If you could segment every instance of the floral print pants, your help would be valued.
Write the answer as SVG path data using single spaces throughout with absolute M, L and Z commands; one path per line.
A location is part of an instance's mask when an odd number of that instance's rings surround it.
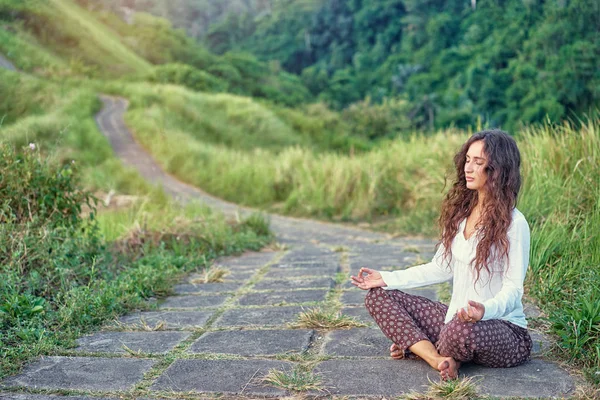
M 459 321 L 456 316 L 445 325 L 444 321 L 448 307 L 440 302 L 436 302 L 420 296 L 412 295 L 396 290 L 386 290 L 376 288 L 370 290 L 365 299 L 366 308 L 385 335 L 405 351 L 405 358 L 416 358 L 407 348 L 420 341 L 427 340 L 434 344 L 442 356 L 450 356 L 460 362 L 471 362 L 490 367 L 513 367 L 521 364 L 530 359 L 532 341 L 526 329 L 504 320 L 494 319 L 472 323 Z

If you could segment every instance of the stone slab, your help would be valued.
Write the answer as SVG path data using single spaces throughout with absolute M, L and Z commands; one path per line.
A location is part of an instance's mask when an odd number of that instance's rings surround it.
M 257 271 L 253 269 L 251 270 L 235 270 L 231 271 L 228 275 L 225 276 L 225 282 L 228 283 L 232 281 L 245 281 L 250 279 Z
M 511 396 L 537 398 L 543 397 L 556 398 L 563 398 L 572 393 L 575 388 L 573 379 L 556 364 L 538 359 L 534 359 L 524 364 L 513 368 L 487 368 L 471 364 L 463 365 L 460 370 L 461 376 L 473 376 L 477 382 L 478 392 L 485 395 L 507 397 Z
M 226 265 L 228 266 L 220 265 L 216 265 L 215 267 L 226 270 L 230 272 L 255 272 L 262 268 L 263 266 L 262 264 L 258 265 L 254 265 L 252 264 L 248 265 L 244 264 L 239 264 L 241 265 Z
M 160 312 L 147 312 L 135 313 L 123 316 L 118 320 L 122 323 L 128 325 L 142 325 L 142 320 L 148 325 L 153 327 L 163 321 L 167 324 L 163 329 L 199 328 L 203 326 L 213 314 L 213 311 L 162 311 Z
M 163 391 L 209 393 L 214 392 L 239 395 L 263 395 L 280 396 L 286 394 L 284 390 L 260 382 L 272 368 L 283 371 L 292 369 L 293 364 L 288 362 L 265 360 L 177 360 L 164 372 L 152 386 L 150 390 Z
M 274 252 L 255 252 L 253 253 L 246 253 L 242 255 L 238 256 L 223 257 L 215 261 L 214 264 L 220 266 L 226 267 L 235 266 L 261 266 L 266 264 L 272 260 L 278 253 Z
M 329 277 L 321 277 L 319 278 L 295 279 L 294 278 L 286 279 L 268 279 L 260 281 L 253 286 L 253 289 L 258 290 L 286 290 L 304 288 L 330 288 L 335 285 L 335 281 Z
M 321 277 L 326 276 L 330 277 L 336 274 L 337 270 L 325 269 L 295 268 L 293 269 L 272 269 L 264 276 L 267 278 L 276 279 L 283 278 L 287 279 L 291 278 L 306 277 Z
M 424 362 L 409 360 L 358 360 L 331 360 L 320 363 L 315 369 L 315 373 L 321 375 L 323 380 L 323 386 L 333 395 L 376 396 L 388 396 L 395 399 L 398 395 L 414 391 L 423 393 L 429 384 L 428 377 L 432 380 L 439 380 L 439 374 Z
M 243 296 L 238 300 L 240 305 L 264 305 L 287 304 L 311 302 L 324 301 L 329 290 L 317 289 L 302 289 L 304 290 L 282 291 L 262 293 L 250 293 Z
M 542 316 L 541 310 L 534 304 L 528 301 L 524 301 L 523 304 L 524 308 L 523 310 L 527 318 L 538 318 Z
M 235 331 L 219 331 L 206 333 L 193 343 L 189 351 L 191 353 L 210 353 L 233 354 L 244 356 L 267 355 L 273 355 L 283 353 L 302 353 L 308 349 L 309 343 L 314 331 L 310 330 L 237 330 Z
M 195 284 L 181 284 L 175 285 L 174 290 L 175 294 L 182 294 L 205 293 L 219 293 L 234 292 L 241 287 L 243 283 L 235 283 L 232 282 L 228 283 L 217 283 Z
M 353 290 L 347 291 L 343 291 L 340 300 L 344 305 L 353 305 L 357 306 L 364 305 L 364 300 L 366 295 L 368 291 L 356 288 Z
M 158 307 L 162 309 L 166 308 L 181 309 L 189 309 L 205 307 L 214 307 L 222 305 L 230 296 L 226 295 L 186 295 L 184 296 L 172 296 L 165 299 Z
M 392 343 L 379 329 L 359 328 L 335 331 L 330 332 L 327 336 L 323 346 L 323 352 L 328 355 L 348 357 L 389 357 L 389 348 Z
M 319 263 L 326 262 L 333 262 L 337 261 L 340 257 L 340 253 L 326 252 L 328 253 L 323 253 L 305 252 L 300 251 L 289 253 L 280 260 L 281 263 L 309 262 Z
M 550 350 L 552 346 L 551 339 L 545 335 L 541 333 L 530 329 L 529 332 L 533 344 L 532 351 L 532 355 L 540 355 Z
M 246 280 L 256 273 L 256 269 L 254 268 L 244 270 L 234 270 L 228 269 L 228 273 L 223 277 L 224 281 L 223 283 L 232 283 L 232 281 L 241 281 Z M 203 283 L 195 283 L 200 282 L 204 279 L 205 275 L 201 273 L 190 274 L 186 281 L 186 282 L 190 284 L 194 284 L 198 285 Z
M 124 346 L 134 352 L 138 352 L 158 354 L 163 354 L 169 351 L 179 343 L 189 337 L 190 333 L 186 332 L 167 332 L 156 331 L 152 332 L 99 332 L 89 336 L 82 337 L 77 340 L 78 346 L 75 351 L 115 353 L 128 353 Z
M 271 265 L 271 270 L 282 269 L 294 269 L 299 268 L 317 270 L 325 270 L 330 271 L 336 273 L 339 269 L 339 263 L 336 261 L 317 261 L 308 260 L 304 261 L 300 261 L 290 262 L 280 261 L 279 263 Z
M 365 307 L 345 307 L 341 309 L 342 314 L 354 317 L 357 321 L 365 323 L 370 325 L 374 325 L 374 320 L 370 315 Z
M 244 327 L 252 326 L 263 327 L 272 327 L 284 325 L 289 322 L 293 322 L 297 319 L 297 315 L 304 310 L 300 306 L 283 306 L 281 307 L 251 308 L 246 308 L 234 309 L 226 311 L 220 318 L 216 320 L 214 326 L 219 327 L 239 326 Z
M 143 378 L 143 374 L 149 370 L 156 361 L 147 359 L 121 358 L 69 357 L 44 357 L 26 366 L 21 374 L 4 380 L 2 385 L 11 386 L 20 386 L 39 389 L 68 389 L 105 391 L 128 390 L 132 388 Z

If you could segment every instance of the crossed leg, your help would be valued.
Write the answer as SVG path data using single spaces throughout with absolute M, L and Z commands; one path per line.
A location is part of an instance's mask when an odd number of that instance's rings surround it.
M 379 288 L 370 290 L 365 300 L 365 305 L 377 324 L 388 338 L 393 341 L 390 351 L 392 358 L 399 359 L 415 355 L 423 359 L 431 366 L 439 371 L 443 380 L 457 378 L 461 362 L 473 361 L 478 364 L 493 367 L 510 367 L 518 365 L 529 359 L 532 343 L 526 329 L 502 320 L 490 320 L 473 323 L 459 321 L 456 317 L 446 324 L 444 322 L 447 306 L 441 303 L 395 290 L 386 291 Z
M 433 344 L 437 342 L 440 331 L 444 324 L 444 320 L 447 308 L 444 304 L 430 300 L 420 296 L 411 295 L 400 291 L 388 291 L 378 288 L 369 291 L 365 300 L 365 305 L 372 316 L 387 337 L 393 341 L 390 351 L 391 358 L 398 359 L 417 356 L 423 359 L 434 368 L 440 371 L 441 379 L 449 379 L 457 377 L 459 365 L 452 357 L 440 355 Z

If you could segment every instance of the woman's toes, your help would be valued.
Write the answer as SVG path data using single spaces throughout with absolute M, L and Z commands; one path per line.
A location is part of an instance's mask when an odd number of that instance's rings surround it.
M 443 380 L 447 380 L 454 379 L 458 377 L 458 365 L 456 361 L 450 357 L 449 357 L 441 361 L 438 365 L 438 370 L 440 371 L 440 375 Z
M 404 357 L 404 352 L 405 351 L 401 350 L 395 343 L 391 345 L 390 350 L 390 354 L 391 358 L 396 359 L 403 359 Z

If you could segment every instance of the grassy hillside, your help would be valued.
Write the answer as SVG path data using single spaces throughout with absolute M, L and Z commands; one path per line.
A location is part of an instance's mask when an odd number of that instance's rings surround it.
M 369 97 L 377 101 L 387 98 L 400 98 L 408 101 L 409 107 L 405 114 L 413 128 L 429 130 L 451 126 L 468 127 L 480 120 L 511 130 L 518 129 L 521 123 L 540 123 L 549 119 L 554 122 L 595 109 L 599 104 L 600 25 L 598 2 L 594 0 L 542 1 L 505 0 L 499 1 L 430 0 L 425 2 L 412 0 L 347 1 L 333 0 L 245 0 L 176 0 L 165 6 L 162 0 L 129 1 L 125 0 L 102 0 L 103 4 L 138 8 L 160 15 L 189 30 L 202 37 L 207 46 L 218 53 L 236 49 L 242 49 L 298 75 L 314 95 L 334 107 L 341 108 Z M 89 0 L 79 0 L 88 4 L 96 3 Z
M 131 23 L 127 23 L 106 10 L 89 11 L 70 0 L 53 0 L 45 1 L 29 0 L 22 3 L 15 0 L 0 0 L 0 51 L 13 61 L 19 69 L 39 75 L 59 79 L 70 76 L 104 79 L 126 78 L 130 81 L 134 80 L 182 85 L 197 91 L 226 92 L 262 98 L 272 102 L 292 106 L 309 101 L 312 96 L 298 77 L 287 73 L 278 68 L 259 61 L 252 55 L 241 52 L 233 52 L 219 56 L 211 53 L 188 37 L 181 31 L 173 29 L 169 21 L 141 13 L 133 15 Z
M 79 43 L 86 43 L 80 47 L 82 52 L 79 56 L 85 59 L 102 60 L 105 66 L 111 73 L 120 74 L 124 71 L 131 71 L 139 73 L 147 72 L 151 67 L 150 63 L 137 55 L 129 48 L 121 43 L 120 38 L 113 32 L 82 8 L 77 6 L 68 0 L 50 0 L 49 4 L 53 6 L 53 16 L 60 20 L 64 34 L 78 38 Z
M 67 0 L 51 0 L 47 2 L 37 2 L 29 1 L 24 3 L 18 13 L 0 13 L 4 18 L 0 19 L 1 29 L 0 51 L 7 55 L 19 68 L 26 71 L 51 73 L 57 75 L 94 73 L 100 76 L 117 76 L 130 73 L 142 73 L 150 71 L 151 65 L 122 43 L 120 38 L 110 29 L 101 23 L 90 13 Z M 0 11 L 10 6 L 0 4 Z

